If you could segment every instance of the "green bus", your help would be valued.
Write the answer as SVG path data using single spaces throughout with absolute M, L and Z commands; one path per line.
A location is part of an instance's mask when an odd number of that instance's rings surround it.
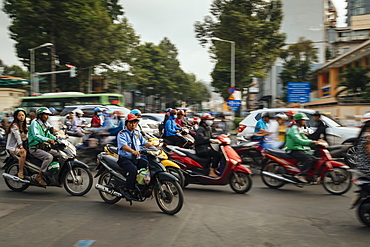
M 25 109 L 27 112 L 34 111 L 38 108 L 42 106 L 49 107 L 47 108 L 54 107 L 59 113 L 63 110 L 65 106 L 72 105 L 92 105 L 90 104 L 99 105 L 99 104 L 106 105 L 112 105 L 124 107 L 124 99 L 123 95 L 117 94 L 106 93 L 96 94 L 86 94 L 78 92 L 61 92 L 59 93 L 45 93 L 40 96 L 22 97 L 21 107 Z

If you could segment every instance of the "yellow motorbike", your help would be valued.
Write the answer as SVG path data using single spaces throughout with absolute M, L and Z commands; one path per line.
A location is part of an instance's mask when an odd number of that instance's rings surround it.
M 185 178 L 180 167 L 175 163 L 173 161 L 169 160 L 167 154 L 162 150 L 163 141 L 155 137 L 153 137 L 147 140 L 147 141 L 153 145 L 161 150 L 160 154 L 156 156 L 160 161 L 162 165 L 166 168 L 166 171 L 176 177 L 179 181 L 180 186 L 184 189 L 185 182 Z M 115 151 L 116 149 L 109 148 L 112 146 L 108 144 L 104 147 L 104 151 L 108 154 L 118 158 L 118 153 Z

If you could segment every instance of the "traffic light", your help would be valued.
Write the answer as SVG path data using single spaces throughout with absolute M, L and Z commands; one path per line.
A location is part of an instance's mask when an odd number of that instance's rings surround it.
M 76 77 L 77 75 L 76 70 L 77 68 L 75 66 L 71 65 L 67 65 L 68 68 L 70 68 L 70 77 Z

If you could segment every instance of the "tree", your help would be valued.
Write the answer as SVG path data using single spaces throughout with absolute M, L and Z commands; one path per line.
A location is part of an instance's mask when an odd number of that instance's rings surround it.
M 49 42 L 53 43 L 50 49 L 46 48 L 38 49 L 36 55 L 36 71 L 47 71 L 54 70 L 54 61 L 56 57 L 62 65 L 69 63 L 78 67 L 78 78 L 74 80 L 67 80 L 73 83 L 61 83 L 57 86 L 54 79 L 51 83 L 51 91 L 55 91 L 57 87 L 65 86 L 73 88 L 79 87 L 80 91 L 84 89 L 84 84 L 87 80 L 87 72 L 89 67 L 102 63 L 109 63 L 116 59 L 117 50 L 123 48 L 116 46 L 116 41 L 111 39 L 117 37 L 115 33 L 117 26 L 113 22 L 122 12 L 122 7 L 118 5 L 116 0 L 104 1 L 106 0 L 68 0 L 64 1 L 50 0 L 36 0 L 32 1 L 24 0 L 4 0 L 4 10 L 13 21 L 9 29 L 11 33 L 11 38 L 17 42 L 16 47 L 18 56 L 25 65 L 29 67 L 30 61 L 29 49 L 44 43 Z M 46 57 L 41 54 L 47 51 L 49 51 Z
M 296 44 L 290 45 L 286 50 L 282 50 L 280 57 L 282 58 L 283 62 L 283 69 L 279 76 L 279 77 L 282 82 L 284 91 L 286 91 L 287 83 L 292 82 L 306 82 L 311 80 L 311 76 L 312 64 L 317 61 L 316 51 L 311 40 L 305 40 L 302 36 Z
M 343 73 L 339 74 L 339 78 L 342 78 L 341 82 L 336 86 L 340 90 L 336 93 L 336 97 L 345 92 L 349 95 L 360 96 L 362 96 L 366 91 L 368 87 L 368 85 L 370 81 L 370 77 L 367 75 L 370 70 L 370 68 L 364 68 L 360 66 L 358 67 L 351 67 L 345 70 Z
M 235 42 L 236 54 L 235 79 L 236 87 L 240 90 L 251 85 L 252 77 L 257 77 L 261 78 L 265 76 L 265 70 L 272 66 L 279 54 L 279 50 L 283 45 L 285 38 L 284 34 L 279 33 L 282 17 L 282 4 L 280 0 L 274 1 L 252 0 L 213 0 L 210 11 L 211 15 L 205 17 L 203 22 L 196 22 L 195 27 L 196 37 L 202 45 L 208 43 L 210 39 L 214 37 Z M 231 75 L 230 66 L 231 61 L 230 43 L 222 42 L 214 40 L 210 49 L 212 56 L 217 62 L 212 73 L 212 85 L 225 99 L 229 96 L 226 89 L 230 86 L 230 79 Z

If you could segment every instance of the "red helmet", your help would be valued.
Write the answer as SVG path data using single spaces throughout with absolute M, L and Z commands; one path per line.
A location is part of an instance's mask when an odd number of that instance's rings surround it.
M 289 110 L 285 112 L 287 116 L 288 115 L 289 115 L 293 116 L 298 112 L 293 110 Z
M 177 113 L 177 114 L 184 115 L 184 111 L 183 110 L 179 110 Z
M 138 121 L 140 120 L 136 117 L 138 116 L 133 115 L 135 114 L 129 113 L 126 117 L 126 121 L 130 121 L 128 122 L 132 121 L 136 121 L 134 120 Z
M 207 119 L 212 120 L 215 119 L 208 113 L 203 113 L 201 117 L 199 118 L 203 119 Z
M 170 114 L 176 114 L 177 113 L 176 109 L 172 109 L 171 111 L 170 109 Z

